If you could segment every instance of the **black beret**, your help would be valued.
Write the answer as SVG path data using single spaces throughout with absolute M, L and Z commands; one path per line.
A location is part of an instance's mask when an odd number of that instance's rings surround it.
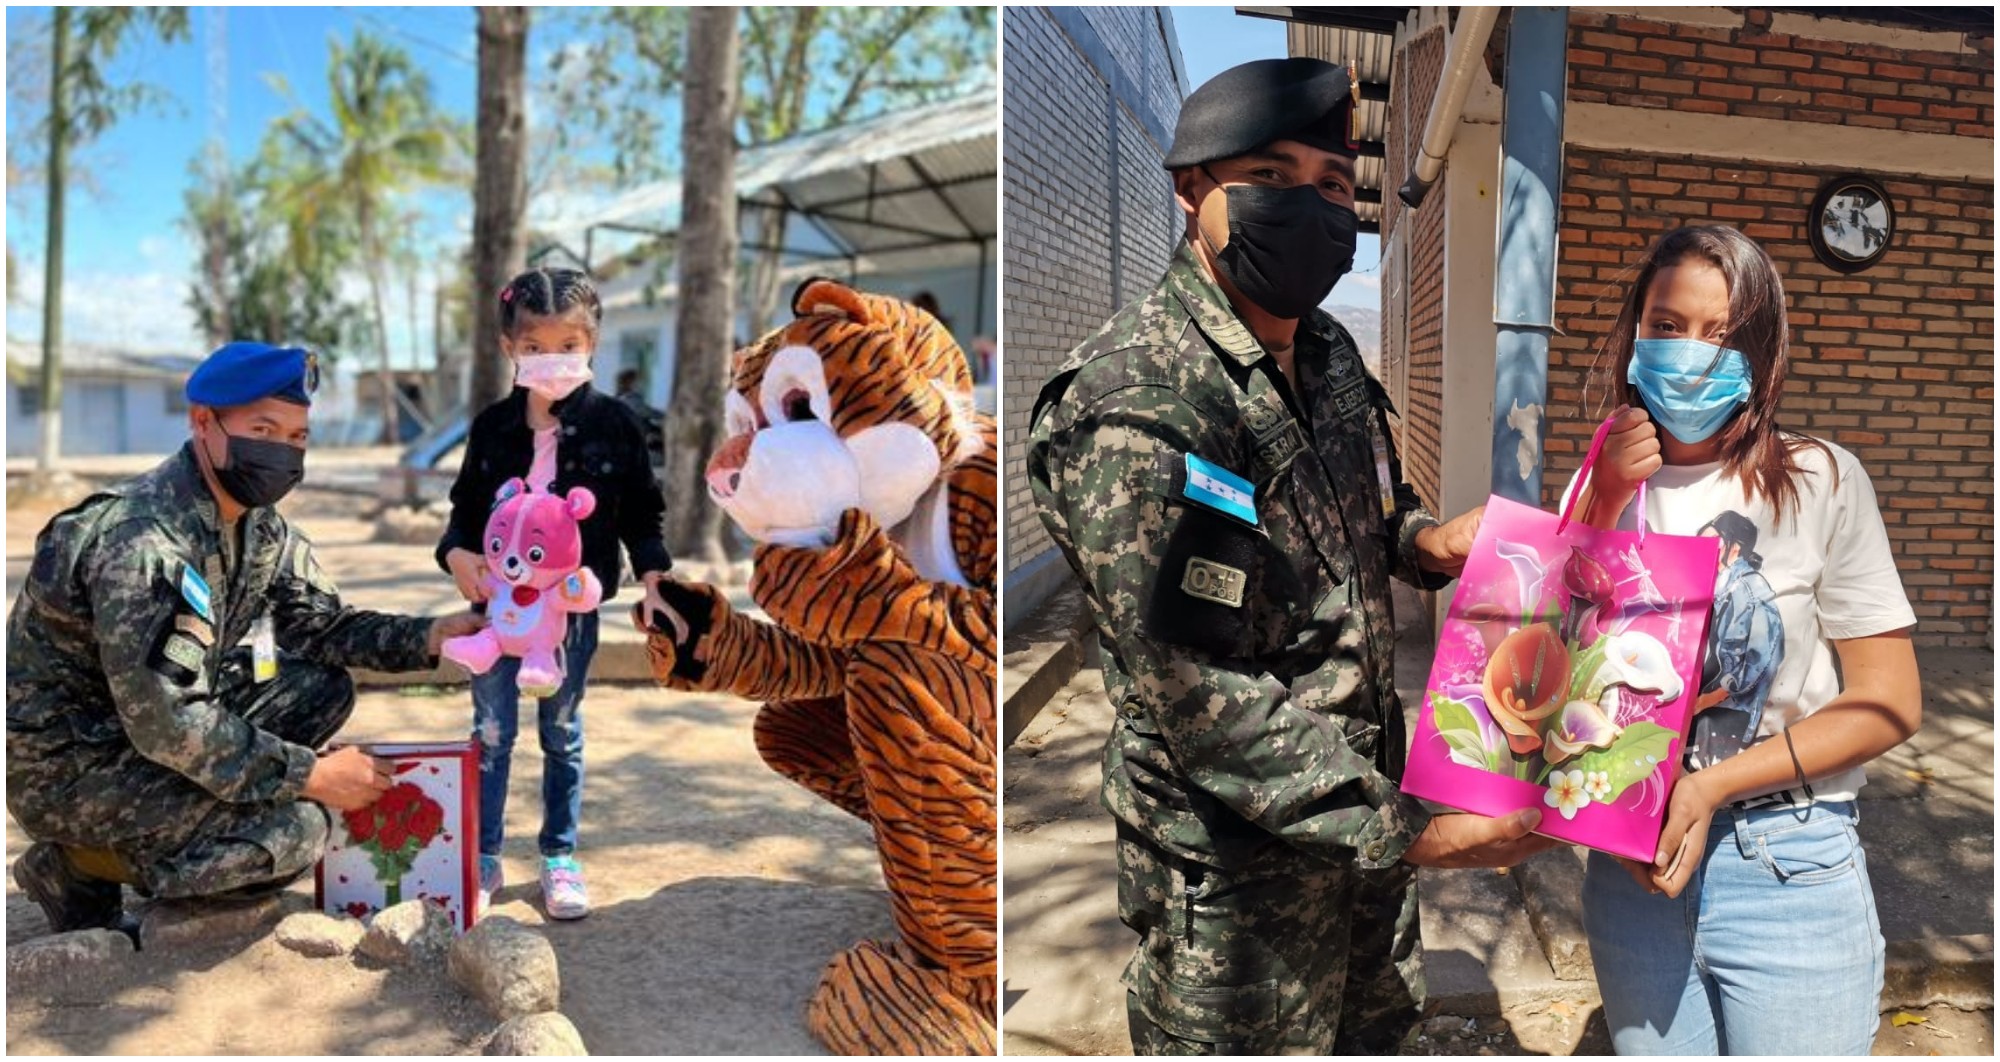
M 273 396 L 301 406 L 310 406 L 310 394 L 317 384 L 317 364 L 308 351 L 300 348 L 279 347 L 263 343 L 238 341 L 213 351 L 196 369 L 186 383 L 185 396 L 191 404 L 222 408 L 243 405 Z
M 1195 90 L 1183 102 L 1171 147 L 1162 164 L 1169 169 L 1193 166 L 1244 154 L 1277 140 L 1290 139 L 1330 152 L 1352 155 L 1357 152 L 1352 116 L 1354 84 L 1348 68 L 1310 57 L 1256 60 L 1225 70 Z

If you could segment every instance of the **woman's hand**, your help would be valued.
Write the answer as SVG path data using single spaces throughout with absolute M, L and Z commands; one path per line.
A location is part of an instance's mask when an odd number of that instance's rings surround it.
M 459 593 L 470 603 L 476 604 L 488 601 L 489 595 L 485 582 L 487 567 L 482 554 L 459 547 L 450 551 L 446 558 L 447 566 L 453 577 Z
M 1591 481 L 1595 501 L 1621 507 L 1629 501 L 1639 485 L 1660 469 L 1663 463 L 1657 429 L 1644 409 L 1625 406 L 1618 413 L 1593 469 Z
M 1719 802 L 1703 779 L 1701 771 L 1681 777 L 1670 798 L 1650 884 L 1670 898 L 1679 896 L 1704 858 L 1708 833 Z

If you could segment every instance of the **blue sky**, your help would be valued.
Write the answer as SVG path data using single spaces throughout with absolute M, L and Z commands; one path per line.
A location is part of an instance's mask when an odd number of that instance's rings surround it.
M 203 151 L 208 132 L 209 108 L 203 45 L 218 8 L 191 8 L 191 39 L 171 46 L 151 42 L 124 55 L 114 69 L 117 77 L 137 77 L 167 92 L 169 103 L 121 122 L 78 156 L 94 177 L 95 194 L 72 186 L 68 195 L 65 253 L 65 333 L 76 341 L 131 343 L 147 349 L 200 348 L 201 341 L 183 304 L 193 264 L 192 240 L 178 225 L 191 162 Z M 241 8 L 228 8 L 222 27 L 228 50 L 226 151 L 237 162 L 254 156 L 267 124 L 296 105 L 271 83 L 275 77 L 288 82 L 298 104 L 325 114 L 328 43 L 363 27 L 400 45 L 426 70 L 437 103 L 450 114 L 468 119 L 475 105 L 474 24 L 471 8 Z M 39 185 L 8 191 L 7 236 L 22 274 L 14 279 L 19 302 L 8 309 L 8 335 L 20 338 L 39 336 L 45 234 L 43 193 Z M 434 241 L 470 215 L 467 195 L 435 192 L 421 201 L 420 245 Z M 22 33 L 46 32 L 48 9 L 7 9 L 9 42 Z M 405 296 L 400 291 L 389 307 L 392 351 L 402 356 L 410 347 Z M 420 289 L 420 304 L 429 307 L 428 278 Z M 529 57 L 545 63 L 549 44 Z M 20 137 L 10 114 L 9 135 Z M 407 288 L 399 276 L 391 288 Z
M 210 121 L 204 44 L 218 8 L 191 8 L 191 39 L 171 46 L 150 43 L 123 56 L 111 71 L 114 84 L 139 78 L 171 96 L 168 105 L 122 121 L 76 157 L 94 175 L 95 195 L 72 184 L 68 198 L 64 299 L 64 335 L 73 342 L 128 344 L 143 350 L 199 350 L 204 344 L 184 303 L 194 266 L 193 240 L 179 225 L 191 162 L 204 151 Z M 468 124 L 476 111 L 476 25 L 471 7 L 298 8 L 236 7 L 223 13 L 227 58 L 227 152 L 237 162 L 254 156 L 271 121 L 298 106 L 325 116 L 329 43 L 364 29 L 401 47 L 426 71 L 438 107 Z M 384 275 L 392 363 L 408 366 L 419 348 L 428 361 L 431 300 L 437 277 L 470 228 L 470 190 L 437 190 L 402 204 L 419 212 L 415 243 L 427 265 L 416 278 L 416 322 L 411 323 L 410 275 L 400 270 Z M 18 301 L 7 309 L 8 336 L 25 339 L 39 338 L 45 231 L 42 186 L 9 189 L 6 233 L 20 273 L 13 280 Z M 579 40 L 580 10 L 536 8 L 528 40 L 530 151 L 548 150 L 546 93 L 555 86 L 550 61 L 559 50 Z M 8 8 L 8 40 L 46 33 L 49 8 Z M 670 169 L 678 146 L 678 100 L 663 101 L 662 159 Z M 365 277 L 346 280 L 357 299 L 366 295 Z M 609 149 L 600 145 L 588 154 L 595 161 L 608 161 Z M 816 98 L 807 109 L 820 114 L 831 100 Z M 9 114 L 11 136 L 23 135 L 11 122 L 37 116 Z M 290 83 L 289 97 L 272 84 L 275 78 Z
M 1287 57 L 1284 22 L 1237 15 L 1233 7 L 1173 7 L 1172 15 L 1191 89 L 1224 70 L 1251 60 Z M 1353 271 L 1336 286 L 1324 306 L 1350 305 L 1380 311 L 1379 280 L 1379 237 L 1365 232 L 1359 236 Z

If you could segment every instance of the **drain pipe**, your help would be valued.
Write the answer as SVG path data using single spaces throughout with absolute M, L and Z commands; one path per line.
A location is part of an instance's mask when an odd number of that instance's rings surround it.
M 1418 208 L 1439 176 L 1477 69 L 1500 11 L 1498 7 L 1468 7 L 1460 9 L 1459 24 L 1451 36 L 1449 53 L 1442 71 L 1413 170 L 1398 192 L 1400 200 L 1412 209 Z

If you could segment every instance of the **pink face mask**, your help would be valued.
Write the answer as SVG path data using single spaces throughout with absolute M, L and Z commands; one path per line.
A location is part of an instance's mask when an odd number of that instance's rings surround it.
M 515 382 L 552 401 L 563 399 L 594 378 L 590 364 L 591 356 L 587 354 L 541 354 L 520 357 L 516 363 Z

